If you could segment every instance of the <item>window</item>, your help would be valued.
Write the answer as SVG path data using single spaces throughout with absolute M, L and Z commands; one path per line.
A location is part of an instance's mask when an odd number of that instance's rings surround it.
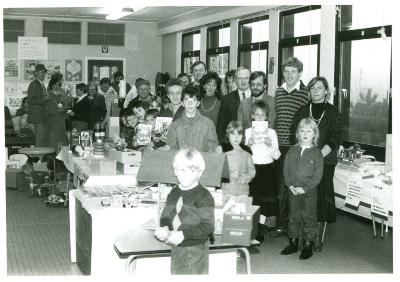
M 189 74 L 191 74 L 191 67 L 193 63 L 199 60 L 200 60 L 200 31 L 193 31 L 195 32 L 186 33 L 182 35 L 182 49 L 181 72 Z
M 18 42 L 18 36 L 24 36 L 24 20 L 18 20 L 4 19 L 3 23 L 4 27 L 4 42 Z
M 105 45 L 120 46 L 124 46 L 125 24 L 96 23 L 88 23 L 88 45 Z
M 217 72 L 220 77 L 224 77 L 229 68 L 229 62 L 230 40 L 230 24 L 221 24 L 223 25 L 208 28 L 207 33 L 207 61 L 208 71 Z
M 294 56 L 303 62 L 303 71 L 301 79 L 306 86 L 309 80 L 319 74 L 319 59 L 320 37 L 320 31 L 321 13 L 320 6 L 308 6 L 297 9 L 282 12 L 280 16 L 280 31 L 279 54 L 279 59 L 280 65 L 287 57 Z M 279 84 L 283 84 L 282 69 L 279 72 Z
M 43 21 L 43 36 L 48 38 L 48 43 L 63 44 L 81 44 L 81 22 L 71 22 L 49 21 Z
M 338 24 L 336 58 L 335 84 L 339 90 L 338 95 L 335 96 L 335 103 L 343 115 L 345 124 L 344 133 L 344 139 L 348 144 L 355 143 L 361 143 L 363 148 L 378 159 L 383 160 L 387 132 L 391 134 L 391 118 L 388 114 L 391 110 L 391 76 L 392 46 L 390 21 L 386 16 L 390 13 L 386 8 L 375 5 L 371 6 L 340 6 L 337 18 Z
M 269 21 L 268 16 L 259 17 L 239 22 L 239 26 L 238 65 L 246 67 L 252 71 L 262 71 L 267 73 L 268 44 L 269 38 Z

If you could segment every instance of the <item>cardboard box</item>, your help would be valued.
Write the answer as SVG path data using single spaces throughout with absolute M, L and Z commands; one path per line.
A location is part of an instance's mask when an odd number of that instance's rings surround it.
M 6 162 L 6 166 L 7 168 L 20 169 L 21 167 L 20 161 L 16 160 L 7 160 Z
M 6 188 L 11 188 L 16 189 L 18 188 L 17 183 L 18 174 L 22 171 L 21 170 L 16 168 L 7 168 L 6 171 Z
M 118 151 L 114 149 L 110 149 L 109 151 L 108 149 L 108 158 L 116 161 L 120 163 L 140 163 L 142 159 L 142 152 L 140 151 L 131 150 L 123 151 Z
M 223 243 L 227 243 L 234 244 L 242 246 L 249 246 L 251 245 L 252 235 L 252 231 L 249 229 L 240 229 L 224 228 L 223 231 L 222 235 L 222 239 Z
M 233 206 L 224 213 L 223 228 L 234 229 L 242 229 L 251 230 L 257 227 L 259 220 L 260 215 L 259 206 L 246 206 L 244 213 L 239 213 L 235 212 L 235 206 Z
M 91 162 L 91 167 L 94 172 L 98 172 L 99 175 L 116 175 L 117 173 L 117 165 L 115 160 L 112 160 L 105 158 L 101 159 L 92 159 Z
M 140 167 L 140 163 L 139 162 L 129 163 L 123 163 L 117 162 L 117 169 L 120 173 L 124 174 L 137 175 Z
M 230 196 L 226 196 L 225 194 L 226 200 L 223 206 L 219 206 L 215 205 L 214 214 L 215 223 L 214 234 L 222 234 L 223 226 L 224 214 L 231 206 L 235 204 L 235 202 Z

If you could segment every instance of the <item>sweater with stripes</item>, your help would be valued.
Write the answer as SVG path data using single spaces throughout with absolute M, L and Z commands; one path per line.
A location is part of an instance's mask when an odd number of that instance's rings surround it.
M 300 82 L 300 86 L 299 89 L 295 89 L 289 93 L 282 87 L 280 87 L 276 90 L 275 97 L 275 106 L 276 114 L 275 129 L 277 133 L 278 138 L 278 142 L 280 146 L 290 146 L 290 141 L 289 141 L 291 125 L 294 116 L 298 109 L 305 105 L 309 103 L 308 95 L 308 91 L 303 82 Z

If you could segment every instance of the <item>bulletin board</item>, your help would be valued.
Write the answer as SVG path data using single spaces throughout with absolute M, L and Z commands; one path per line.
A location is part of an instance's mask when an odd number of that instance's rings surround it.
M 85 83 L 94 80 L 99 80 L 103 77 L 108 77 L 113 82 L 113 74 L 117 71 L 121 71 L 124 75 L 126 77 L 125 71 L 126 67 L 126 60 L 123 58 L 116 58 L 94 57 L 85 57 L 85 72 L 86 76 L 85 79 Z

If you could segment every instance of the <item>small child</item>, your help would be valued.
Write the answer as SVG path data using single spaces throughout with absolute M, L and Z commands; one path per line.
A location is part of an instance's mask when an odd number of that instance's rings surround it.
M 318 127 L 312 119 L 308 118 L 304 118 L 300 122 L 297 128 L 296 135 L 298 142 L 296 145 L 290 147 L 285 158 L 284 169 L 284 173 L 285 185 L 290 189 L 289 198 L 289 222 L 288 229 L 289 245 L 285 249 L 281 251 L 281 255 L 287 255 L 298 251 L 299 236 L 302 235 L 303 241 L 303 247 L 299 258 L 303 260 L 310 258 L 313 254 L 313 243 L 317 235 L 318 226 L 316 206 L 317 206 L 317 187 L 323 175 L 323 157 L 321 151 L 317 146 L 319 135 Z
M 200 152 L 192 148 L 180 149 L 175 156 L 172 164 L 179 184 L 168 193 L 166 204 L 160 219 L 160 227 L 156 229 L 154 234 L 156 238 L 171 245 L 171 274 L 208 274 L 208 236 L 214 232 L 214 201 L 211 193 L 198 182 L 205 169 L 205 162 Z
M 144 123 L 145 121 L 145 114 L 148 109 L 148 105 L 144 102 L 139 100 L 132 103 L 130 108 L 139 120 L 139 123 Z M 128 108 L 129 110 L 129 107 Z
M 136 131 L 136 127 L 139 122 L 138 118 L 136 116 L 133 112 L 132 110 L 127 108 L 122 113 L 122 115 L 121 120 L 124 126 L 123 126 L 121 134 L 121 137 L 124 138 L 127 144 L 127 148 L 129 149 L 133 149 L 134 147 L 133 143 L 134 141 Z
M 253 196 L 253 205 L 260 206 L 260 218 L 259 233 L 256 239 L 261 242 L 264 240 L 263 231 L 265 226 L 272 229 L 276 224 L 276 217 L 278 213 L 278 192 L 275 178 L 274 161 L 278 159 L 281 155 L 278 144 L 277 136 L 275 130 L 266 127 L 261 137 L 256 140 L 254 137 L 256 133 L 250 128 L 246 129 L 245 134 L 246 139 L 245 144 L 249 146 L 253 153 L 252 157 L 256 172 L 255 177 L 250 184 L 250 195 Z M 253 121 L 266 121 L 268 116 L 269 109 L 267 104 L 263 101 L 257 101 L 252 106 L 252 117 Z
M 237 121 L 231 121 L 226 128 L 226 135 L 225 140 L 216 150 L 217 153 L 224 153 L 227 157 L 230 175 L 230 183 L 222 183 L 223 193 L 228 195 L 243 196 L 249 196 L 249 182 L 254 178 L 256 171 L 253 162 L 250 149 L 243 144 L 243 128 L 241 123 Z

